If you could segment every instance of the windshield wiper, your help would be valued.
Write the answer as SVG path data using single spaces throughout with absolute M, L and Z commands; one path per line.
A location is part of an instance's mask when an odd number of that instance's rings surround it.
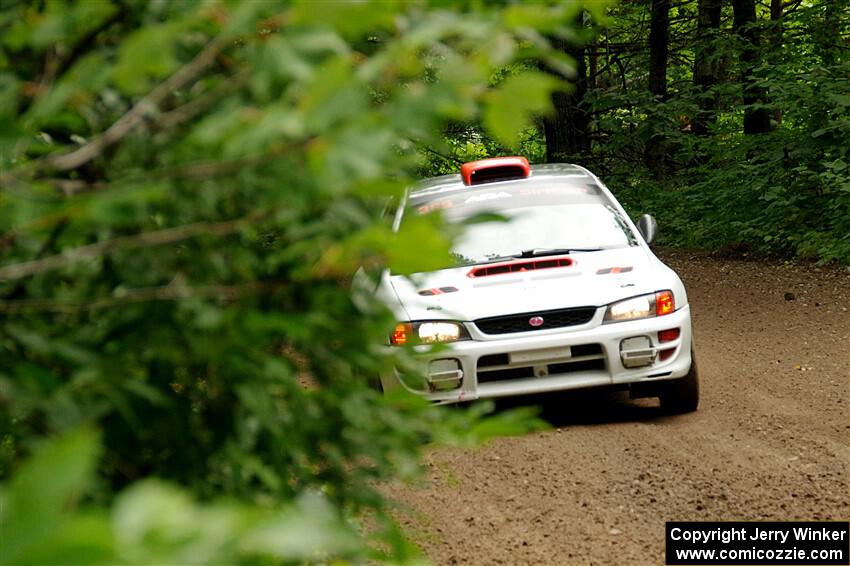
M 498 255 L 494 255 L 486 258 L 474 259 L 465 259 L 454 266 L 456 267 L 475 265 L 481 265 L 515 259 L 522 258 L 528 258 L 567 254 L 578 252 L 593 252 L 605 250 L 609 248 L 532 248 L 534 249 L 524 250 L 518 253 Z
M 514 259 L 519 256 L 513 255 L 499 255 L 485 258 L 473 259 L 465 258 L 452 266 L 454 267 L 459 267 L 489 264 Z
M 518 254 L 514 254 L 509 257 L 522 258 L 542 257 L 545 256 L 567 254 L 578 252 L 591 252 L 600 251 L 606 248 L 532 248 L 534 249 L 524 250 Z

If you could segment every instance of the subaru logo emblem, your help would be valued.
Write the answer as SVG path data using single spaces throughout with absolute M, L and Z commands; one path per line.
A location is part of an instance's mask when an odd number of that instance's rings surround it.
M 530 326 L 535 327 L 539 327 L 543 325 L 545 320 L 541 317 L 539 316 L 535 316 L 531 318 L 528 320 Z

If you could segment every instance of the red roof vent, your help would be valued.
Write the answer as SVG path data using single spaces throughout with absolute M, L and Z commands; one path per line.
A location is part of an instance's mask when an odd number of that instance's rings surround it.
M 486 159 L 465 163 L 461 167 L 461 174 L 464 184 L 468 186 L 498 181 L 523 178 L 528 177 L 530 173 L 530 166 L 528 160 L 524 157 L 515 156 L 513 157 L 502 157 Z
M 549 258 L 501 264 L 492 264 L 486 265 L 472 269 L 466 276 L 473 278 L 504 274 L 521 272 L 533 270 L 575 266 L 575 261 L 568 257 L 561 257 L 559 258 Z

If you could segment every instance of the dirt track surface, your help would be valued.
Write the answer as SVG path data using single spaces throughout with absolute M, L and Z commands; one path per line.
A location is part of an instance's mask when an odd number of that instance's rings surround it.
M 478 449 L 441 448 L 426 456 L 427 473 L 420 485 L 390 488 L 390 494 L 410 507 L 401 520 L 435 564 L 664 564 L 664 522 L 670 520 L 848 520 L 850 514 L 850 272 L 845 270 L 667 255 L 666 260 L 684 278 L 692 307 L 702 392 L 701 408 L 695 414 L 673 417 L 661 415 L 655 400 L 630 401 L 622 395 L 573 395 L 546 405 L 544 415 L 554 429 L 521 437 L 498 439 Z

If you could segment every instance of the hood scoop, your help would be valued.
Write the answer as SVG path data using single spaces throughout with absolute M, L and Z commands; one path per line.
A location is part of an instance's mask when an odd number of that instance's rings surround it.
M 557 268 L 562 267 L 570 267 L 575 265 L 575 261 L 567 257 L 562 257 L 558 258 L 544 258 L 498 264 L 493 264 L 476 267 L 466 275 L 471 278 L 476 278 L 536 270 Z
M 422 296 L 432 296 L 444 294 L 449 293 L 457 292 L 458 288 L 451 286 L 445 286 L 441 287 L 437 287 L 428 289 L 423 289 L 416 292 Z
M 634 268 L 631 266 L 627 266 L 623 267 L 612 267 L 600 269 L 596 272 L 597 275 L 612 274 L 627 273 L 633 271 Z

